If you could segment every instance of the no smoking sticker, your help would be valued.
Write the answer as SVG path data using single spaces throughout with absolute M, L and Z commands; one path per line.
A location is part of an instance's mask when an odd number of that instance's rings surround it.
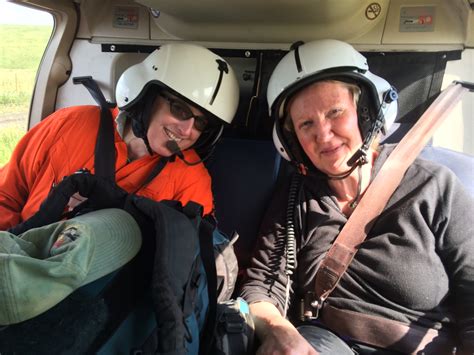
M 418 7 L 402 7 L 400 14 L 400 23 L 399 28 L 400 32 L 430 32 L 434 31 L 435 10 L 434 6 L 422 6 Z

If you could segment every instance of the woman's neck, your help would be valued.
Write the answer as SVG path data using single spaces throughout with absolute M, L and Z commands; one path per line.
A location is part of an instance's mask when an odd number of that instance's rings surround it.
M 127 146 L 128 156 L 128 161 L 133 161 L 141 158 L 149 154 L 143 139 L 139 138 L 134 135 L 130 119 L 125 124 L 123 138 L 124 141 Z

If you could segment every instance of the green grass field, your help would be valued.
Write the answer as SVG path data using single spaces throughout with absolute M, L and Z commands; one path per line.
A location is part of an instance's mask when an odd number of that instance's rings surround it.
M 17 127 L 7 127 L 2 129 L 0 135 L 0 167 L 7 162 L 11 154 L 11 153 L 19 139 L 21 138 L 24 132 L 21 128 Z
M 52 26 L 5 25 L 0 25 L 0 166 L 7 162 L 17 141 L 25 132 L 26 122 L 37 70 L 52 30 Z M 20 116 L 25 122 L 17 122 Z M 14 114 L 15 120 L 10 119 Z

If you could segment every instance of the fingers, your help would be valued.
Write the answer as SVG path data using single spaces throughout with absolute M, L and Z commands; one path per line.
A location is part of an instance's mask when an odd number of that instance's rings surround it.
M 89 201 L 89 206 L 94 209 L 111 208 L 124 208 L 125 200 L 128 194 L 127 192 L 118 187 L 116 183 L 100 177 L 98 177 L 87 172 L 81 171 L 70 176 L 65 180 L 71 183 L 71 189 L 75 191 L 73 194 L 77 192 L 84 198 L 77 202 L 82 203 L 86 197 Z M 74 205 L 74 201 L 68 201 Z
M 75 192 L 79 192 L 82 196 L 86 197 L 90 197 L 92 193 L 94 193 L 97 183 L 97 176 L 93 175 L 88 172 L 79 171 L 65 179 L 71 179 Z
M 71 211 L 76 207 L 83 202 L 87 200 L 87 198 L 82 196 L 78 193 L 74 193 L 76 194 L 72 195 L 68 202 L 67 206 L 69 211 Z

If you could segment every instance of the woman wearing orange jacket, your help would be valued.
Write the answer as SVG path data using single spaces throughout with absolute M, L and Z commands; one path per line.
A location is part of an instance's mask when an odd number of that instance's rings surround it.
M 166 44 L 153 52 L 142 62 L 131 67 L 123 73 L 117 84 L 116 97 L 118 108 L 111 112 L 114 119 L 115 175 L 117 185 L 125 191 L 156 200 L 171 199 L 180 201 L 184 204 L 192 200 L 203 205 L 205 214 L 211 213 L 213 206 L 210 177 L 202 161 L 221 135 L 224 123 L 230 123 L 236 111 L 239 97 L 238 84 L 233 71 L 223 59 L 202 47 L 186 44 Z M 59 110 L 48 117 L 28 132 L 17 145 L 9 162 L 0 169 L 0 230 L 5 230 L 29 218 L 35 213 L 54 185 L 58 184 L 63 178 L 85 168 L 94 173 L 94 152 L 100 119 L 100 109 L 95 106 L 77 106 Z M 162 171 L 147 184 L 147 180 L 157 163 L 164 158 L 169 159 Z M 68 204 L 71 209 L 85 198 L 77 194 Z

